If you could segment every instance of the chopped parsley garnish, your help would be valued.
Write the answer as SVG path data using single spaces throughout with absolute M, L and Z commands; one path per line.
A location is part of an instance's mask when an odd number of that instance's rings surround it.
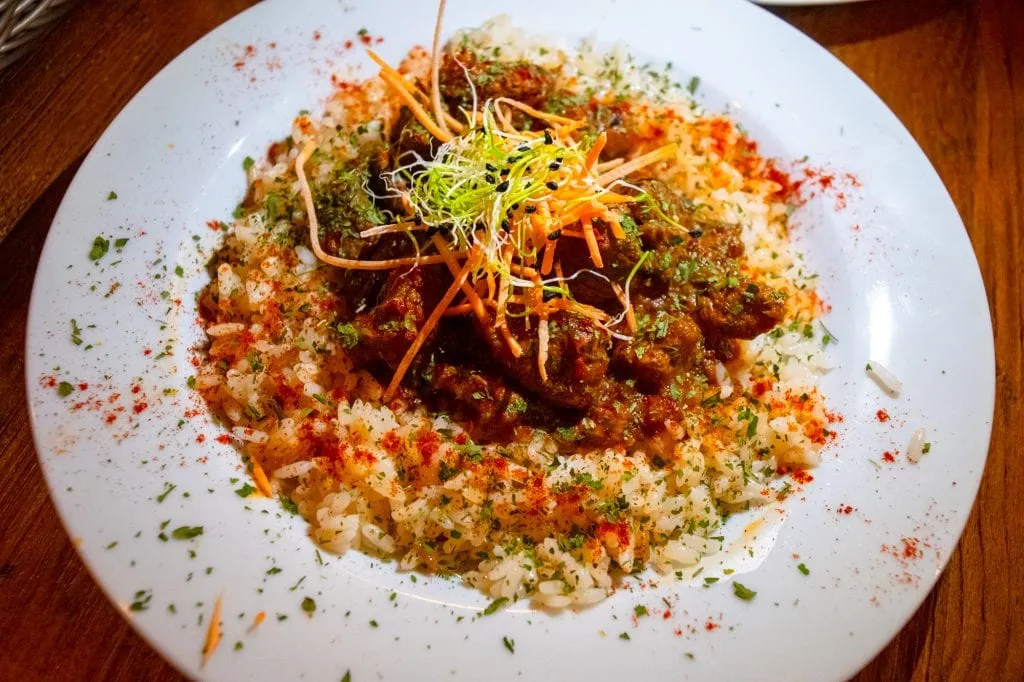
M 84 342 L 81 337 L 81 330 L 75 319 L 71 319 L 71 340 L 74 345 L 80 345 Z
M 349 349 L 354 348 L 359 342 L 359 331 L 350 323 L 343 323 L 336 326 L 336 328 L 341 338 L 341 343 L 344 348 Z
M 234 491 L 239 496 L 243 498 L 247 497 L 253 493 L 256 489 L 248 483 L 246 483 L 240 488 Z
M 316 603 L 312 598 L 307 596 L 302 599 L 301 606 L 302 610 L 311 618 L 316 609 Z
M 714 577 L 708 576 L 710 577 L 705 577 L 703 581 L 705 585 L 710 585 L 718 582 L 720 578 L 716 577 Z
M 922 454 L 927 454 L 930 452 L 932 444 L 929 442 L 925 442 L 922 447 Z
M 514 654 L 515 650 L 515 641 L 506 636 L 503 636 L 502 639 L 503 644 L 509 652 Z
M 282 572 L 282 569 L 276 566 L 275 566 L 273 567 L 272 567 L 266 571 L 266 575 L 270 576 L 278 574 Z
M 800 572 L 804 575 L 809 575 L 810 571 L 808 567 L 803 563 L 799 563 L 797 567 Z
M 340 682 L 351 682 L 352 678 L 351 673 L 348 669 L 342 678 Z
M 88 255 L 89 259 L 93 261 L 97 261 L 103 257 L 109 250 L 110 242 L 101 236 L 95 236 L 92 247 Z
M 107 196 L 107 200 L 110 201 L 116 200 L 118 197 L 117 193 L 113 191 L 110 191 Z
M 190 540 L 203 534 L 203 526 L 182 526 L 174 529 L 172 532 L 172 537 L 181 540 Z
M 373 619 L 369 621 L 369 625 L 374 628 L 378 628 L 379 626 L 378 622 L 374 619 Z
M 626 632 L 622 632 L 619 636 L 619 639 L 627 641 L 630 641 L 631 639 L 630 635 Z
M 279 499 L 283 507 L 292 514 L 295 515 L 299 514 L 299 510 L 296 503 L 289 498 L 283 494 L 279 495 Z
M 60 397 L 66 397 L 71 394 L 74 390 L 73 385 L 65 381 L 61 381 L 57 389 L 57 392 Z
M 745 601 L 750 601 L 756 596 L 757 592 L 751 590 L 739 582 L 733 581 L 733 589 L 735 596 Z
M 172 491 L 176 488 L 175 484 L 166 483 L 164 491 L 155 498 L 158 503 L 162 503 Z
M 648 609 L 643 605 L 636 605 L 634 608 L 634 613 L 637 618 L 648 615 Z
M 256 161 L 247 155 L 243 160 L 242 166 L 243 170 L 247 171 L 251 169 Z
M 481 616 L 486 616 L 491 615 L 503 607 L 509 600 L 503 597 L 493 601 L 481 612 Z
M 699 87 L 701 79 L 697 76 L 693 76 L 689 81 L 686 88 L 688 92 L 692 95 L 694 95 Z
M 134 612 L 139 612 L 147 610 L 152 598 L 152 590 L 139 590 L 134 595 L 133 601 L 129 604 L 129 609 Z

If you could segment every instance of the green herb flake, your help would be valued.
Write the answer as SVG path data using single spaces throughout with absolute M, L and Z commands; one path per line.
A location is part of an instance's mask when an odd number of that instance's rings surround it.
M 797 568 L 802 574 L 806 576 L 810 574 L 810 570 L 809 569 L 804 563 L 799 563 L 801 564 L 798 564 Z
M 750 601 L 756 596 L 757 592 L 751 590 L 739 582 L 733 581 L 733 589 L 735 596 L 745 601 Z
M 643 605 L 636 605 L 634 608 L 634 613 L 637 618 L 642 617 L 648 615 L 648 609 Z
M 619 636 L 619 639 L 626 641 L 630 641 L 631 639 L 630 635 L 626 632 L 622 632 Z
M 107 200 L 110 201 L 116 200 L 118 197 L 117 193 L 113 191 L 110 191 L 107 196 Z
M 84 342 L 81 337 L 81 330 L 76 320 L 72 318 L 70 321 L 71 325 L 71 340 L 74 345 L 80 345 Z
M 312 617 L 316 609 L 316 603 L 312 598 L 307 596 L 302 599 L 301 606 L 302 610 L 310 617 Z
M 351 673 L 350 671 L 346 671 L 346 672 L 343 677 L 342 676 L 341 682 L 351 682 L 352 678 Z
M 686 88 L 690 95 L 695 95 L 696 92 L 700 85 L 701 79 L 697 76 L 693 76 L 689 81 Z
M 349 349 L 353 348 L 358 345 L 360 336 L 358 330 L 350 323 L 343 323 L 337 325 L 336 329 L 341 338 L 341 343 L 344 348 Z
M 63 381 L 58 385 L 57 392 L 60 397 L 66 397 L 72 393 L 74 389 L 73 385 L 65 381 Z
M 502 641 L 504 646 L 510 653 L 515 654 L 515 641 L 506 636 L 502 636 Z
M 239 497 L 245 498 L 251 495 L 256 489 L 248 483 L 246 483 L 240 488 L 234 491 Z
M 97 261 L 103 257 L 109 250 L 110 244 L 109 240 L 108 240 L 99 235 L 94 238 L 91 249 L 88 255 L 89 259 L 93 261 Z
M 502 597 L 493 601 L 481 612 L 481 616 L 485 616 L 492 615 L 510 601 L 506 598 Z
M 718 582 L 720 578 L 716 577 L 708 576 L 710 577 L 705 577 L 703 581 L 705 585 L 710 585 Z
M 242 164 L 243 170 L 248 171 L 254 166 L 255 161 L 251 157 L 247 156 L 243 160 Z
M 162 503 L 168 496 L 176 487 L 175 484 L 165 483 L 165 490 L 155 498 L 158 503 Z
M 179 540 L 190 540 L 203 534 L 203 526 L 180 526 L 172 531 L 172 537 Z
M 369 625 L 373 628 L 378 628 L 379 626 L 378 622 L 374 619 L 373 619 L 369 621 Z

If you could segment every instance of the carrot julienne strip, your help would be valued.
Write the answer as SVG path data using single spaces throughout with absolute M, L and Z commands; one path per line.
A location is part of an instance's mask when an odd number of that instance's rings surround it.
M 259 611 L 256 615 L 247 631 L 248 634 L 252 634 L 256 629 L 265 619 L 266 615 L 266 611 Z
M 470 303 L 475 313 L 482 322 L 487 323 L 487 316 L 482 302 L 476 291 L 470 283 L 467 281 L 462 284 L 461 288 L 467 299 Z M 458 275 L 459 267 L 456 260 L 448 246 L 440 236 L 435 234 L 431 239 L 440 254 L 446 258 L 446 263 L 453 277 Z
M 595 266 L 599 269 L 603 267 L 603 261 L 594 232 L 591 219 L 588 217 L 582 219 L 582 224 L 583 234 L 592 260 Z
M 266 497 L 273 498 L 273 491 L 269 481 L 263 469 L 259 463 L 255 458 L 251 458 L 252 468 L 252 475 L 258 491 Z
M 475 247 L 461 269 L 451 285 L 426 321 L 400 362 L 383 396 L 384 403 L 390 401 L 399 387 L 401 381 L 419 350 L 425 342 L 429 334 L 436 326 L 447 308 L 468 278 L 473 269 L 477 266 L 479 258 L 479 247 Z
M 662 160 L 669 158 L 676 153 L 678 146 L 676 143 L 670 143 L 636 158 L 598 176 L 596 181 L 601 185 L 607 185 L 616 180 L 623 178 L 632 173 L 647 166 Z
M 595 165 L 599 157 L 607 142 L 607 131 L 602 131 L 595 141 L 593 147 L 589 150 L 584 163 L 585 170 L 589 172 Z
M 386 71 L 382 71 L 380 77 L 391 86 L 410 109 L 422 125 L 435 137 L 443 142 L 451 141 L 451 134 L 443 131 L 432 119 L 416 98 L 402 83 L 404 79 L 392 75 Z
M 205 666 L 216 650 L 220 642 L 222 636 L 221 623 L 222 625 L 221 616 L 223 596 L 221 595 L 217 599 L 214 605 L 202 650 L 202 666 Z
M 371 50 L 367 48 L 366 52 L 369 57 L 380 67 L 383 72 L 387 72 L 395 81 L 392 85 L 399 84 L 406 89 L 413 95 L 418 97 L 422 102 L 430 104 L 432 98 L 415 85 L 407 81 L 404 76 Z M 450 128 L 458 133 L 465 132 L 465 126 L 457 119 L 444 111 L 444 119 Z

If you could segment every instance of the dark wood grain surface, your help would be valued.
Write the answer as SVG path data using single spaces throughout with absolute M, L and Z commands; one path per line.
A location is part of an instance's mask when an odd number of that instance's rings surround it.
M 860 682 L 888 680 L 1023 680 L 1024 668 L 1024 515 L 1015 506 L 1024 487 L 1024 299 L 1024 2 L 1020 0 L 879 0 L 844 6 L 778 9 L 774 12 L 828 48 L 871 86 L 904 122 L 939 171 L 963 217 L 982 269 L 994 322 L 997 357 L 996 410 L 992 443 L 981 491 L 961 541 L 939 583 L 897 638 L 855 678 Z M 251 3 L 244 0 L 109 0 L 82 3 L 55 26 L 42 47 L 0 77 L 0 264 L 0 595 L 0 680 L 176 680 L 179 675 L 145 644 L 102 596 L 64 534 L 48 496 L 31 439 L 24 388 L 24 338 L 31 283 L 51 219 L 81 159 L 122 106 L 167 62 L 202 35 Z

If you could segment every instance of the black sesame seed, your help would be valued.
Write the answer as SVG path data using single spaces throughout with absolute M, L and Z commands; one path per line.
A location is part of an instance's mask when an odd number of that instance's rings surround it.
M 510 169 L 509 168 L 505 168 L 501 170 L 500 174 L 502 177 L 506 176 L 510 173 Z
M 509 181 L 505 180 L 496 186 L 495 191 L 501 193 L 507 191 L 509 188 Z
M 508 231 L 510 228 L 510 224 L 509 220 L 505 219 L 503 219 L 501 223 L 501 226 L 504 231 Z
M 553 181 L 549 181 L 545 183 L 547 188 L 548 188 L 553 191 L 557 190 L 559 185 L 555 182 Z
M 531 173 L 531 166 L 528 165 L 525 169 L 525 171 L 527 174 Z
M 703 230 L 699 228 L 695 228 L 689 232 L 689 235 L 694 238 L 698 238 L 702 236 L 703 234 Z
M 519 207 L 519 203 L 514 203 L 510 206 L 510 210 L 513 211 L 518 209 Z
M 529 145 L 523 145 L 519 146 L 516 151 L 522 152 L 526 152 L 530 150 L 530 149 Z
M 563 157 L 556 157 L 555 160 L 555 162 L 560 163 L 562 163 L 564 159 Z
M 537 209 L 535 205 L 527 205 L 528 206 L 524 207 L 524 213 L 530 214 L 535 213 Z
M 423 221 L 421 216 L 417 214 L 418 215 L 415 215 L 413 219 L 413 223 L 418 226 L 419 225 L 421 225 Z
M 429 226 L 426 232 L 426 236 L 430 237 L 440 232 L 440 226 Z
M 554 241 L 560 238 L 562 230 L 558 228 L 549 233 L 547 237 L 548 240 Z
M 486 170 L 491 172 L 495 172 L 497 169 L 496 167 L 489 163 L 488 162 L 485 166 Z
M 609 123 L 609 127 L 616 127 L 622 124 L 622 119 L 618 113 L 614 114 Z
M 549 169 L 553 171 L 556 171 L 560 169 L 560 163 L 558 162 L 551 162 L 553 163 L 549 164 Z
M 510 156 L 505 160 L 510 164 L 514 164 L 520 160 L 521 156 Z
M 553 139 L 551 135 L 549 130 L 545 130 L 544 135 L 545 143 L 549 145 L 553 144 Z
M 485 178 L 486 182 L 491 183 L 489 184 L 494 184 L 496 181 L 493 175 L 487 174 L 486 173 Z

